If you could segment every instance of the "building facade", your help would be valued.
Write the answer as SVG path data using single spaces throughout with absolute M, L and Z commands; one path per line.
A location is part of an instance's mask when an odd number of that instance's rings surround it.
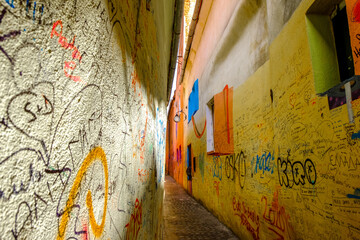
M 358 1 L 287 0 L 229 1 L 203 1 L 188 57 L 184 59 L 185 69 L 178 82 L 175 96 L 172 100 L 168 117 L 168 136 L 167 151 L 168 171 L 188 192 L 235 232 L 242 239 L 360 239 L 360 220 L 360 154 L 359 149 L 360 109 L 358 73 L 360 5 Z M 174 122 L 175 115 L 180 116 L 180 121 Z

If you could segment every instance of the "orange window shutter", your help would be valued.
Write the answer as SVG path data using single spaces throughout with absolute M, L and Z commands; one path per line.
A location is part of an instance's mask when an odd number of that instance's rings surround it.
M 215 95 L 214 98 L 214 152 L 220 155 L 230 154 L 234 152 L 233 127 L 233 88 L 229 88 L 226 86 L 222 92 Z
M 354 64 L 355 75 L 360 75 L 360 0 L 345 0 L 347 12 L 348 20 L 352 51 Z

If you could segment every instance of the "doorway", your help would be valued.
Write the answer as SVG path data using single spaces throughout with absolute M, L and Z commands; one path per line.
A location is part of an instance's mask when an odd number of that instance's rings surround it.
M 192 157 L 191 144 L 187 146 L 187 167 L 186 171 L 187 177 L 187 187 L 189 194 L 193 195 L 192 194 Z

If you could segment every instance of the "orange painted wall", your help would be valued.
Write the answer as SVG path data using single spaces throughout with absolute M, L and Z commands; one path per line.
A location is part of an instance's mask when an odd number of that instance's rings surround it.
M 183 105 L 180 98 L 181 94 L 181 87 L 175 93 L 175 98 L 171 103 L 170 110 L 168 116 L 168 133 L 169 139 L 168 137 L 169 151 L 167 156 L 168 168 L 168 174 L 174 178 L 178 182 L 182 184 L 183 182 L 184 170 L 183 163 L 185 159 L 186 149 L 183 144 L 184 128 L 184 122 L 186 122 L 184 114 L 180 114 L 181 121 L 177 123 L 173 120 L 176 114 Z

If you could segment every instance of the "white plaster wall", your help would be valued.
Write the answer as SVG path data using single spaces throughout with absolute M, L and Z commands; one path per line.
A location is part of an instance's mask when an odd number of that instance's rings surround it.
M 220 38 L 215 48 L 209 53 L 205 47 L 210 40 L 202 37 L 199 46 L 191 51 L 196 53 L 193 62 L 196 63 L 201 61 L 200 67 L 196 64 L 187 67 L 184 82 L 187 82 L 185 97 L 187 103 L 192 86 L 196 79 L 199 79 L 199 92 L 200 102 L 207 103 L 217 93 L 221 92 L 227 84 L 231 87 L 237 87 L 244 83 L 254 72 L 268 60 L 269 56 L 269 46 L 276 37 L 292 15 L 301 0 L 242 0 L 237 2 L 236 6 L 227 25 L 223 26 L 220 25 L 216 26 L 206 24 L 203 31 L 196 31 L 194 38 L 197 38 L 196 34 L 204 36 L 208 32 L 221 32 Z M 196 121 L 199 125 L 199 129 L 203 129 L 205 116 L 205 106 L 200 106 L 199 112 L 195 116 Z M 217 16 L 216 12 L 222 12 L 221 8 L 211 7 L 209 16 Z M 215 27 L 224 27 L 223 31 L 211 29 Z
M 29 1 L 11 0 L 0 0 L 0 203 L 0 239 L 95 239 L 154 239 L 160 237 L 164 171 L 166 112 L 166 80 L 171 38 L 174 0 L 151 1 L 79 0 L 64 1 L 60 0 Z M 92 204 L 89 204 L 89 191 L 91 191 Z M 93 221 L 89 212 L 95 213 Z M 94 223 L 99 225 L 97 230 Z

